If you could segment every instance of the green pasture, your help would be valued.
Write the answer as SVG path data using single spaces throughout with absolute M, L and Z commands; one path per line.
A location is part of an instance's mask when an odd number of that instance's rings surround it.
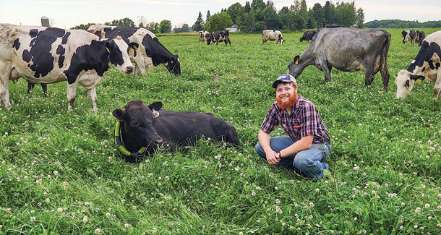
M 0 108 L 0 234 L 297 234 L 441 234 L 441 101 L 432 100 L 432 84 L 426 80 L 416 86 L 410 97 L 403 101 L 395 99 L 395 77 L 398 71 L 405 68 L 418 52 L 419 47 L 401 43 L 401 29 L 391 29 L 392 39 L 388 59 L 390 78 L 389 92 L 383 92 L 381 76 L 377 74 L 372 86 L 364 87 L 364 72 L 347 73 L 333 70 L 331 82 L 324 82 L 323 73 L 313 66 L 307 68 L 298 79 L 299 93 L 314 102 L 329 130 L 333 148 L 329 161 L 333 177 L 317 181 L 307 180 L 289 171 L 269 166 L 255 154 L 254 148 L 259 127 L 274 98 L 271 82 L 280 74 L 287 72 L 288 63 L 308 46 L 307 42 L 299 43 L 300 33 L 286 33 L 286 44 L 262 43 L 259 34 L 231 34 L 232 47 L 222 44 L 208 46 L 198 41 L 197 35 L 160 36 L 160 41 L 181 59 L 182 76 L 178 77 L 169 74 L 163 65 L 142 76 L 127 76 L 115 70 L 108 71 L 97 89 L 99 112 L 91 113 L 91 102 L 79 87 L 75 110 L 67 112 L 66 83 L 48 85 L 49 95 L 45 98 L 37 85 L 31 95 L 26 93 L 27 83 L 23 80 L 10 84 L 12 107 L 10 111 Z M 241 143 L 240 147 L 226 147 L 221 144 L 203 140 L 194 147 L 180 152 L 158 152 L 138 165 L 123 162 L 114 147 L 113 138 L 114 119 L 111 112 L 136 98 L 146 102 L 163 101 L 165 110 L 210 112 L 234 125 L 238 132 Z M 424 29 L 427 34 L 440 29 Z

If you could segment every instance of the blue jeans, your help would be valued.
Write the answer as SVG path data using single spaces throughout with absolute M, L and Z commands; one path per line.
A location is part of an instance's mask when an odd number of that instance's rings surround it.
M 319 179 L 323 177 L 323 170 L 329 168 L 328 164 L 325 162 L 328 155 L 330 154 L 331 148 L 330 144 L 326 143 L 322 144 L 312 144 L 310 148 L 306 150 L 301 151 L 291 156 L 287 156 L 281 159 L 278 165 L 291 169 L 293 169 L 300 174 L 308 178 L 315 179 Z M 277 137 L 272 137 L 270 140 L 270 145 L 272 149 L 276 152 L 280 151 L 288 147 L 294 143 L 289 136 L 281 136 Z M 257 154 L 261 157 L 266 160 L 266 157 L 263 149 L 259 142 L 255 147 Z

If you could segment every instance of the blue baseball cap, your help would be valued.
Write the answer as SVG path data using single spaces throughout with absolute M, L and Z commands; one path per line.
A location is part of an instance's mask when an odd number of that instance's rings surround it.
M 272 87 L 275 88 L 281 83 L 292 83 L 290 82 L 296 83 L 296 79 L 292 75 L 288 74 L 283 74 L 281 75 L 273 82 Z

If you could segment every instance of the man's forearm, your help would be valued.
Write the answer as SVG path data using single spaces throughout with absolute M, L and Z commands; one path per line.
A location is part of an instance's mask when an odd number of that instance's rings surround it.
M 264 151 L 265 152 L 266 152 L 271 149 L 270 142 L 270 135 L 267 133 L 261 130 L 259 130 L 258 137 L 259 142 L 262 147 Z

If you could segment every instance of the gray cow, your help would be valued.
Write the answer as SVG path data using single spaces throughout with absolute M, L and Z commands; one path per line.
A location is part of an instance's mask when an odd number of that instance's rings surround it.
M 387 56 L 390 43 L 390 33 L 383 30 L 364 30 L 353 28 L 323 28 L 317 34 L 315 38 L 301 56 L 297 55 L 289 65 L 289 73 L 295 77 L 299 76 L 305 68 L 310 65 L 314 65 L 325 73 L 325 81 L 331 81 L 331 69 L 334 67 L 342 71 L 357 71 L 361 69 L 365 70 L 365 85 L 370 85 L 372 82 L 376 73 L 380 70 L 383 80 L 384 89 L 387 90 L 389 79 L 389 75 L 387 65 Z

